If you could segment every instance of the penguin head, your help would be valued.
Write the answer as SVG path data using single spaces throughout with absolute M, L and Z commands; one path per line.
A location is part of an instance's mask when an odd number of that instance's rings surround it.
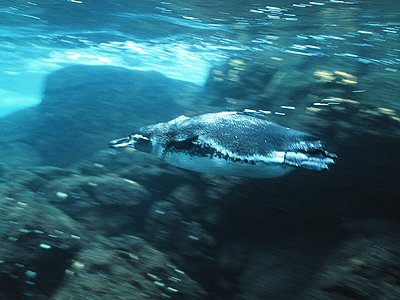
M 125 147 L 133 148 L 140 151 L 149 153 L 152 152 L 152 143 L 150 138 L 139 134 L 134 134 L 127 137 L 122 138 L 110 141 L 109 143 L 109 147 L 112 148 L 127 148 Z

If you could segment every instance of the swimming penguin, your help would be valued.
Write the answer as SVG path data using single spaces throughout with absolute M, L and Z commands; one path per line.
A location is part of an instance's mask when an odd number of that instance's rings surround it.
M 248 114 L 233 111 L 229 112 L 208 113 L 192 117 L 181 116 L 167 122 L 141 127 L 132 135 L 111 141 L 108 147 L 115 148 L 131 147 L 138 150 L 154 154 L 163 160 L 177 167 L 210 174 L 239 176 L 257 178 L 265 178 L 281 176 L 297 168 L 303 168 L 313 170 L 326 170 L 334 163 L 337 156 L 324 150 L 323 146 L 320 140 L 314 136 L 300 131 L 293 130 Z

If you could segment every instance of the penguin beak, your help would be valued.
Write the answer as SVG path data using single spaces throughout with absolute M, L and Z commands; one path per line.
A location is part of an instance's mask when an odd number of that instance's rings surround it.
M 110 141 L 109 143 L 109 147 L 112 148 L 118 148 L 133 147 L 133 145 L 137 142 L 131 137 L 133 136 L 130 136 L 126 137 Z

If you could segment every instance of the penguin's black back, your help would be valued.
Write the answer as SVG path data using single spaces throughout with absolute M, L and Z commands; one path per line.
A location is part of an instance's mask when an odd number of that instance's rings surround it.
M 290 129 L 262 119 L 241 113 L 233 112 L 222 112 L 220 113 L 212 113 L 195 116 L 190 118 L 180 117 L 169 122 L 143 127 L 141 132 L 153 135 L 165 146 L 173 141 L 180 142 L 196 140 L 198 144 L 212 145 L 219 148 L 223 151 L 226 150 L 241 156 L 266 155 L 271 152 L 276 151 L 302 150 L 303 146 L 305 151 L 314 145 L 320 146 L 319 140 L 315 137 L 306 133 Z

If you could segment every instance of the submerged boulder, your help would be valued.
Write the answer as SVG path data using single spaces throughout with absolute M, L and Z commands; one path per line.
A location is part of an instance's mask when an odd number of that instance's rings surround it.
M 360 237 L 349 240 L 340 247 L 332 258 L 328 260 L 324 267 L 308 287 L 303 299 L 319 299 L 323 300 L 334 299 L 400 299 L 400 293 L 399 283 L 400 273 L 400 265 L 398 260 L 400 243 L 399 237 L 381 234 L 380 235 L 367 238 Z
M 86 246 L 79 254 L 67 272 L 66 279 L 52 299 L 56 300 L 79 299 L 89 298 L 94 300 L 111 299 L 119 300 L 142 299 L 207 299 L 206 292 L 183 271 L 173 264 L 166 255 L 150 246 L 144 239 L 131 235 L 124 235 L 110 238 L 99 237 Z
M 38 197 L 34 199 L 24 198 L 15 198 L 0 196 L 1 217 L 0 222 L 0 237 L 1 241 L 0 256 L 0 298 L 12 300 L 29 298 L 36 299 L 48 299 L 60 285 L 64 278 L 66 269 L 70 266 L 72 260 L 80 248 L 81 228 L 71 219 L 61 211 L 53 207 Z
M 44 192 L 50 203 L 54 205 L 85 226 L 88 230 L 103 231 L 110 233 L 119 234 L 125 231 L 131 232 L 135 228 L 140 227 L 145 215 L 146 208 L 151 204 L 152 197 L 145 187 L 134 181 L 111 174 L 107 174 L 99 176 L 83 176 L 78 174 L 74 174 L 55 181 L 46 187 Z
M 174 117 L 182 113 L 182 99 L 194 101 L 199 90 L 197 86 L 186 82 L 170 79 L 156 72 L 134 71 L 116 67 L 106 66 L 89 66 L 78 65 L 65 68 L 50 74 L 45 83 L 42 102 L 37 106 L 20 111 L 0 119 L 0 141 L 3 146 L 0 152 L 0 160 L 5 164 L 9 163 L 9 168 L 16 166 L 29 166 L 43 164 L 58 166 L 67 166 L 92 155 L 95 151 L 106 147 L 109 140 L 144 124 L 157 122 Z

